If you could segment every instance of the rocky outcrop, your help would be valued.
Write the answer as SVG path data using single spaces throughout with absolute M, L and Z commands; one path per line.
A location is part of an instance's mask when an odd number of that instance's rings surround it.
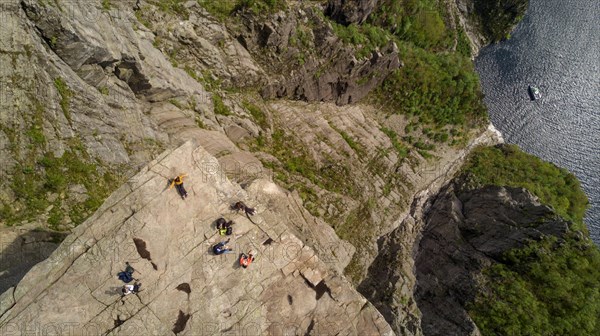
M 478 54 L 480 49 L 484 47 L 488 42 L 488 41 L 482 32 L 481 24 L 477 21 L 474 4 L 474 0 L 454 0 L 450 2 L 455 11 L 458 15 L 459 24 L 465 32 L 470 43 L 472 58 L 474 59 Z
M 297 16 L 292 12 L 289 17 L 280 17 L 270 22 L 251 25 L 246 24 L 251 29 L 241 35 L 245 44 L 253 54 L 268 52 L 272 60 L 280 58 L 282 62 L 276 62 L 273 70 L 275 74 L 274 79 L 262 92 L 264 98 L 286 97 L 308 101 L 334 101 L 338 106 L 353 103 L 360 100 L 380 84 L 390 73 L 401 65 L 396 45 L 392 43 L 381 50 L 374 51 L 365 57 L 357 58 L 355 48 L 342 43 L 325 20 L 315 13 L 316 8 L 308 8 L 306 14 L 300 12 Z M 289 64 L 296 63 L 300 66 L 293 70 L 289 69 Z M 311 23 L 308 29 L 301 23 L 307 20 Z M 294 37 L 299 41 L 297 46 L 292 45 Z M 248 42 L 255 36 L 253 43 Z M 298 39 L 299 35 L 307 37 Z M 300 60 L 297 55 L 303 56 Z M 288 51 L 283 53 L 277 51 Z
M 2 333 L 26 334 L 36 326 L 43 328 L 51 324 L 60 333 L 84 334 L 214 334 L 231 332 L 265 334 L 280 334 L 287 331 L 296 334 L 310 334 L 393 335 L 390 327 L 381 316 L 330 264 L 339 262 L 333 254 L 319 253 L 291 233 L 285 208 L 297 208 L 284 191 L 271 182 L 259 180 L 244 190 L 224 177 L 217 160 L 201 147 L 188 142 L 180 148 L 164 153 L 109 197 L 102 207 L 88 220 L 74 231 L 47 260 L 35 266 L 15 288 L 2 295 L 0 326 Z M 223 239 L 212 224 L 220 215 L 235 220 L 234 235 L 230 243 L 235 253 L 217 256 L 212 254 L 210 246 Z M 115 276 L 128 260 L 136 269 L 134 276 L 141 281 L 143 290 L 138 294 L 120 297 L 117 290 L 122 284 Z M 296 226 L 312 227 L 324 233 L 322 240 L 327 247 L 343 254 L 345 244 L 338 239 L 326 225 L 308 217 L 298 216 L 293 221 L 304 219 L 304 224 L 296 222 Z M 167 188 L 167 178 L 183 171 L 189 174 L 185 184 L 190 196 L 184 201 L 172 190 Z M 249 218 L 230 211 L 230 204 L 239 199 L 257 208 L 257 214 Z M 246 270 L 239 267 L 237 260 L 239 253 L 251 251 L 258 257 Z
M 472 190 L 460 190 L 462 182 L 457 182 L 444 190 L 433 203 L 430 211 L 425 218 L 426 222 L 415 261 L 418 283 L 415 298 L 422 313 L 422 327 L 424 335 L 480 335 L 477 327 L 466 312 L 466 305 L 474 299 L 478 292 L 477 281 L 479 274 L 483 268 L 492 264 L 509 250 L 522 247 L 530 240 L 537 240 L 546 235 L 561 237 L 569 230 L 569 225 L 550 208 L 540 204 L 538 199 L 525 189 L 493 186 Z
M 292 1 L 286 11 L 255 13 L 237 9 L 226 26 L 193 0 L 179 7 L 158 6 L 156 2 L 137 1 L 107 2 L 16 1 L 0 8 L 10 30 L 0 30 L 2 69 L 0 153 L 5 187 L 15 171 L 46 175 L 39 157 L 49 152 L 60 158 L 67 150 L 98 164 L 99 175 L 117 171 L 124 175 L 143 170 L 112 195 L 88 221 L 73 230 L 73 233 L 49 258 L 25 274 L 34 260 L 14 268 L 19 259 L 4 258 L 5 252 L 26 251 L 28 243 L 43 251 L 35 261 L 43 259 L 57 246 L 48 236 L 25 233 L 2 252 L 3 260 L 12 263 L 1 269 L 0 282 L 9 289 L 0 297 L 1 333 L 25 333 L 23 327 L 43 325 L 76 328 L 76 333 L 171 334 L 203 334 L 233 333 L 280 334 L 420 334 L 420 311 L 413 296 L 416 280 L 412 253 L 424 224 L 421 215 L 424 202 L 455 174 L 472 145 L 498 142 L 493 131 L 473 130 L 461 140 L 476 139 L 466 146 L 438 143 L 426 156 L 407 143 L 406 154 L 393 143 L 405 135 L 419 137 L 422 133 L 405 131 L 411 120 L 402 115 L 382 115 L 382 107 L 355 104 L 399 66 L 398 51 L 393 42 L 365 55 L 339 39 L 317 5 Z M 211 221 L 223 215 L 236 220 L 235 245 L 237 253 L 253 248 L 259 254 L 251 269 L 237 269 L 234 257 L 210 256 L 209 247 L 218 239 Z M 54 208 L 64 208 L 64 213 L 89 199 L 89 190 L 82 183 L 72 183 L 62 192 L 42 195 L 50 202 L 37 219 L 45 226 Z M 144 291 L 119 302 L 115 275 L 128 259 L 139 272 Z M 347 22 L 362 22 L 378 1 L 330 1 Z M 291 157 L 330 179 L 325 181 L 313 175 L 291 174 L 283 177 L 292 191 L 285 191 L 269 181 L 279 166 L 298 174 Z M 192 176 L 186 181 L 191 196 L 184 202 L 164 188 L 166 179 L 182 171 Z M 227 204 L 239 198 L 258 208 L 258 215 L 251 220 L 230 212 Z M 265 139 L 285 137 L 285 155 L 261 146 Z M 9 188 L 1 188 L 0 199 L 12 208 L 23 208 Z M 344 271 L 378 310 L 352 289 L 352 285 L 341 275 Z M 169 150 L 147 166 L 145 164 L 164 148 L 176 148 L 181 142 L 193 141 L 175 150 Z M 262 100 L 258 93 L 266 98 L 289 98 L 307 101 Z M 63 199 L 78 199 L 71 209 Z M 215 104 L 222 99 L 220 112 L 216 113 Z
M 371 12 L 376 8 L 378 0 L 329 0 L 324 13 L 340 24 L 347 25 L 354 23 L 359 24 L 365 21 Z
M 424 332 L 421 328 L 421 311 L 414 296 L 417 286 L 417 277 L 415 273 L 415 254 L 418 249 L 421 233 L 426 223 L 425 216 L 431 206 L 431 202 L 445 185 L 455 177 L 466 157 L 474 147 L 497 144 L 504 141 L 501 135 L 491 124 L 486 131 L 476 138 L 463 150 L 451 153 L 447 152 L 448 156 L 440 160 L 436 169 L 428 171 L 420 171 L 421 179 L 412 177 L 411 181 L 419 181 L 416 192 L 411 199 L 408 209 L 396 218 L 395 226 L 379 235 L 376 241 L 375 254 L 368 264 L 365 277 L 357 287 L 360 292 L 374 304 L 390 324 L 396 333 L 406 335 L 420 335 Z
M 569 225 L 546 206 L 541 205 L 537 199 L 524 189 L 491 186 L 471 191 L 462 187 L 464 180 L 460 179 L 444 187 L 440 193 L 415 199 L 410 215 L 396 230 L 378 240 L 379 254 L 369 269 L 369 276 L 358 288 L 378 309 L 398 334 L 417 335 L 479 335 L 479 331 L 467 313 L 465 307 L 478 293 L 478 277 L 483 268 L 490 265 L 506 251 L 520 247 L 529 239 L 538 240 L 544 235 L 560 236 L 567 232 Z

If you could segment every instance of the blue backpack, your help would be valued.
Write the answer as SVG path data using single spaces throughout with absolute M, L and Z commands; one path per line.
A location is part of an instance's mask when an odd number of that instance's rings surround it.
M 119 272 L 118 275 L 119 280 L 124 281 L 122 282 L 128 283 L 132 281 L 133 281 L 133 279 L 132 274 L 128 272 L 122 271 L 123 272 Z

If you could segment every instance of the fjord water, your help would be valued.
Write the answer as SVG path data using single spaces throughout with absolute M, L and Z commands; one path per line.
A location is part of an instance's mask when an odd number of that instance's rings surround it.
M 476 60 L 476 67 L 480 77 L 492 123 L 502 132 L 506 141 L 520 146 L 523 150 L 568 169 L 577 176 L 590 200 L 590 208 L 586 215 L 585 221 L 595 242 L 600 245 L 600 0 L 530 0 L 529 9 L 509 40 L 482 49 Z M 542 93 L 542 99 L 534 102 L 530 101 L 527 90 L 528 85 L 535 85 Z

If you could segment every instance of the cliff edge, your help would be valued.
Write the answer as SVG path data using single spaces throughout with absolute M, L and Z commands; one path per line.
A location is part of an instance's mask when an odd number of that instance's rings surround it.
M 33 328 L 45 333 L 51 328 L 59 333 L 88 334 L 181 334 L 243 332 L 263 334 L 278 334 L 284 332 L 330 334 L 340 333 L 358 335 L 374 334 L 391 335 L 392 331 L 380 314 L 330 264 L 340 262 L 334 254 L 322 256 L 289 231 L 287 225 L 291 221 L 315 219 L 292 215 L 299 209 L 291 196 L 271 182 L 258 180 L 244 190 L 229 181 L 220 169 L 217 160 L 196 144 L 188 142 L 178 148 L 165 153 L 151 163 L 110 196 L 102 207 L 89 219 L 75 230 L 48 259 L 35 266 L 17 286 L 4 294 L 0 323 L 3 333 L 25 334 Z M 224 238 L 218 235 L 213 223 L 220 215 L 233 219 L 235 232 L 230 243 L 235 253 L 212 256 L 211 246 Z M 124 266 L 126 260 L 135 268 L 134 276 L 142 283 L 142 292 L 121 298 L 118 291 L 122 284 L 115 276 Z M 190 177 L 184 181 L 190 197 L 183 201 L 174 190 L 167 189 L 167 178 L 186 171 Z M 230 211 L 230 205 L 239 199 L 256 206 L 257 215 L 249 218 Z M 347 244 L 337 239 L 330 228 L 322 225 L 320 233 L 330 239 L 329 246 L 343 256 Z M 257 254 L 256 261 L 247 269 L 240 268 L 237 255 L 252 250 Z

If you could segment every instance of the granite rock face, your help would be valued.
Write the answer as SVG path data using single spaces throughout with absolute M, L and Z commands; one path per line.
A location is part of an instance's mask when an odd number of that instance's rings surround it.
M 555 214 L 550 207 L 540 204 L 538 199 L 525 189 L 493 186 L 489 186 L 473 190 L 461 190 L 460 182 L 455 190 L 450 186 L 433 202 L 432 211 L 426 216 L 426 223 L 415 262 L 418 282 L 415 297 L 423 314 L 422 325 L 424 333 L 428 335 L 468 334 L 479 335 L 478 329 L 465 311 L 465 305 L 477 295 L 477 275 L 484 267 L 492 264 L 506 252 L 512 249 L 523 247 L 528 240 L 538 240 L 547 235 L 562 237 L 569 229 L 569 223 Z
M 259 179 L 245 190 L 228 180 L 219 168 L 218 161 L 201 147 L 187 141 L 183 146 L 163 154 L 111 195 L 97 212 L 71 234 L 49 258 L 34 267 L 15 288 L 2 295 L 0 326 L 3 334 L 25 334 L 36 326 L 43 328 L 51 325 L 61 333 L 86 334 L 216 334 L 228 332 L 277 335 L 282 333 L 305 334 L 393 335 L 391 329 L 379 313 L 330 265 L 341 262 L 330 254 L 318 252 L 291 233 L 287 213 L 278 212 L 282 208 L 295 208 L 289 195 L 271 182 Z M 211 253 L 211 245 L 226 239 L 217 233 L 213 222 L 221 216 L 235 220 L 234 233 L 229 244 L 234 249 L 233 253 L 218 256 Z M 126 260 L 135 268 L 134 276 L 142 283 L 142 292 L 120 298 L 118 290 L 123 284 L 115 275 L 124 268 Z M 167 189 L 167 179 L 181 172 L 189 173 L 184 185 L 190 195 L 183 201 L 173 189 Z M 332 229 L 312 223 L 313 228 L 324 232 L 323 245 L 343 252 L 345 244 L 334 235 L 326 233 Z M 249 218 L 230 210 L 230 204 L 240 199 L 256 208 L 257 214 Z M 256 260 L 245 270 L 238 265 L 238 254 L 249 251 L 256 255 Z
M 366 20 L 369 15 L 377 6 L 378 0 L 329 0 L 326 7 L 325 14 L 333 19 L 340 24 L 347 25 L 354 23 L 360 24 Z
M 410 264 L 401 259 L 406 250 L 406 231 L 402 226 L 379 240 L 379 255 L 370 267 L 368 280 L 362 283 L 359 289 L 379 310 L 394 329 L 407 328 L 410 333 L 418 332 L 427 335 L 479 335 L 478 329 L 467 313 L 465 307 L 477 294 L 477 277 L 484 268 L 494 263 L 504 252 L 521 247 L 529 240 L 537 240 L 546 235 L 563 236 L 569 229 L 569 225 L 550 208 L 539 203 L 538 199 L 525 189 L 493 186 L 467 191 L 460 179 L 444 187 L 440 194 L 430 198 L 421 204 L 414 203 L 416 218 L 412 220 L 413 226 L 422 225 L 422 235 L 413 246 L 414 269 L 416 274 L 416 284 L 413 290 L 406 274 L 411 274 Z M 415 292 L 408 303 L 416 304 L 421 315 L 416 319 L 406 312 L 412 305 L 402 301 L 406 292 L 411 293 Z
M 261 93 L 264 98 L 290 98 L 312 102 L 317 101 L 332 102 L 342 105 L 358 102 L 374 89 L 393 71 L 401 66 L 396 45 L 392 42 L 379 50 L 375 50 L 364 56 L 358 56 L 354 46 L 345 44 L 335 34 L 330 24 L 317 12 L 321 10 L 314 7 L 299 7 L 284 13 L 280 12 L 264 18 L 247 13 L 239 13 L 242 25 L 233 29 L 240 42 L 263 67 L 269 75 L 269 79 Z M 350 2 L 343 8 L 354 8 Z M 372 7 L 376 3 L 371 1 Z
M 414 298 L 416 279 L 413 254 L 424 226 L 423 213 L 427 200 L 454 176 L 472 146 L 500 141 L 492 130 L 474 129 L 467 147 L 439 145 L 432 153 L 433 161 L 412 150 L 409 156 L 401 158 L 385 128 L 403 137 L 409 120 L 400 115 L 382 116 L 380 107 L 356 104 L 402 63 L 393 42 L 364 56 L 336 37 L 317 5 L 292 1 L 284 12 L 254 14 L 240 9 L 226 26 L 194 1 L 184 3 L 182 16 L 148 1 L 112 1 L 106 9 L 101 2 L 14 0 L 0 4 L 7 29 L 0 30 L 0 79 L 0 177 L 0 201 L 14 208 L 23 206 L 9 190 L 12 173 L 32 166 L 44 173 L 37 161 L 47 152 L 58 157 L 71 150 L 97 164 L 101 173 L 118 171 L 128 176 L 139 170 L 57 248 L 52 234 L 31 231 L 3 236 L 1 254 L 0 283 L 7 291 L 0 295 L 0 334 L 52 333 L 91 334 L 354 334 L 358 335 L 421 334 L 421 312 Z M 294 181 L 318 194 L 319 204 L 311 204 L 302 188 L 287 192 L 269 180 L 273 172 L 263 167 L 286 164 L 269 153 L 251 149 L 259 139 L 273 136 L 277 130 L 294 139 L 293 150 L 305 149 L 319 170 L 347 177 L 353 188 L 328 188 L 305 177 Z M 329 1 L 330 15 L 345 24 L 364 21 L 378 1 Z M 212 256 L 209 247 L 220 239 L 212 224 L 220 215 L 235 220 L 234 255 Z M 130 261 L 143 285 L 143 292 L 120 299 L 116 292 L 120 284 L 115 275 Z M 166 179 L 182 172 L 191 175 L 185 182 L 191 197 L 182 202 L 172 190 L 166 190 Z M 67 187 L 68 195 L 47 194 L 50 203 L 66 197 L 80 204 L 90 198 L 84 184 L 74 183 Z M 229 204 L 240 199 L 257 208 L 258 215 L 250 219 L 230 211 Z M 244 270 L 236 266 L 237 254 L 251 249 L 259 254 L 252 267 Z M 336 230 L 354 219 L 359 225 L 345 231 L 355 246 L 337 237 Z M 250 100 L 262 110 L 264 120 L 258 120 L 247 107 Z M 31 225 L 47 226 L 50 206 Z M 26 264 L 6 255 L 35 256 Z M 357 293 L 342 274 L 344 270 L 363 295 Z M 228 110 L 215 111 L 218 99 Z M 51 255 L 27 273 L 28 267 Z M 146 165 L 166 148 L 170 149 Z

